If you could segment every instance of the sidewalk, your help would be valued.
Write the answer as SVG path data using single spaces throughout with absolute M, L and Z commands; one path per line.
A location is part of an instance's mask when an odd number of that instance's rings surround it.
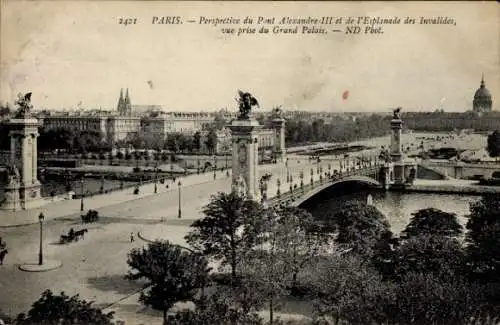
M 164 184 L 157 183 L 157 194 L 154 193 L 154 183 L 142 185 L 138 195 L 133 194 L 134 187 L 105 194 L 84 198 L 84 213 L 90 209 L 97 209 L 152 197 L 158 194 L 170 192 L 177 196 L 178 184 L 180 180 L 182 189 L 201 184 L 209 183 L 214 181 L 213 172 L 179 177 L 174 183 L 171 179 Z M 72 215 L 79 215 L 81 201 L 77 199 L 49 203 L 41 207 L 28 210 L 16 211 L 0 211 L 0 228 L 27 225 L 37 223 L 39 214 L 43 213 L 46 221 Z M 283 165 L 259 165 L 258 170 L 259 177 L 267 173 L 273 174 L 268 184 L 268 197 L 276 196 L 277 188 L 277 180 L 279 177 L 281 184 L 280 189 L 281 193 L 289 192 L 289 185 L 286 181 L 287 168 Z M 214 184 L 213 191 L 204 193 L 205 197 L 199 197 L 194 204 L 182 208 L 190 211 L 193 216 L 197 216 L 202 206 L 208 202 L 210 195 L 218 191 L 230 191 L 230 176 L 226 176 L 226 171 L 217 171 L 216 180 L 225 180 L 229 182 Z M 303 161 L 299 163 L 295 160 L 291 160 L 288 168 L 289 174 L 293 176 L 293 184 L 300 184 L 299 174 L 302 170 L 304 174 L 304 183 L 310 182 L 310 170 L 313 169 L 315 182 L 320 177 L 316 173 L 317 164 Z M 170 206 L 167 211 L 163 211 L 166 217 L 171 218 L 176 215 L 177 206 Z M 321 163 L 323 171 L 327 171 L 327 162 Z M 337 168 L 336 163 L 332 163 L 332 169 Z M 188 197 L 183 196 L 183 201 Z M 169 185 L 168 190 L 165 185 Z M 182 195 L 187 195 L 184 191 Z
M 63 200 L 65 201 L 51 202 L 38 208 L 19 211 L 0 211 L 0 227 L 9 227 L 25 225 L 37 223 L 39 214 L 43 213 L 46 219 L 49 220 L 80 213 L 81 200 Z M 91 209 L 98 209 L 104 207 L 141 199 L 155 195 L 154 190 L 154 184 L 145 184 L 140 187 L 140 191 L 138 195 L 133 194 L 134 188 L 130 188 L 105 194 L 84 198 L 84 211 Z M 207 182 L 213 181 L 213 173 L 197 174 L 180 177 L 174 184 L 171 180 L 163 184 L 158 183 L 157 186 L 158 193 L 165 193 L 169 191 L 177 190 L 179 180 L 183 188 Z M 217 178 L 226 177 L 225 171 L 222 173 L 218 171 Z M 167 183 L 169 186 L 168 190 L 166 187 Z

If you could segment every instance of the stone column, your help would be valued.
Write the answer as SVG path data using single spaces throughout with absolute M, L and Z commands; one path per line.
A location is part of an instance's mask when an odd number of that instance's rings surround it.
M 33 155 L 32 156 L 32 184 L 35 184 L 39 183 L 37 177 L 38 176 L 37 171 L 37 143 L 38 131 L 37 133 L 33 133 L 31 136 L 32 142 L 32 151 Z
M 11 176 L 12 181 L 5 187 L 5 202 L 0 206 L 0 210 L 7 210 L 16 211 L 22 209 L 27 209 L 37 207 L 43 204 L 40 193 L 40 184 L 37 179 L 37 140 L 39 123 L 37 119 L 31 118 L 20 118 L 18 119 L 11 119 L 7 124 L 10 130 L 9 135 L 11 139 L 11 145 L 10 164 L 18 170 L 19 174 L 17 178 L 15 174 Z
M 285 134 L 285 120 L 282 118 L 274 118 L 272 121 L 273 128 L 275 131 L 274 148 L 274 152 L 277 163 L 281 163 L 285 162 L 286 158 Z
M 402 145 L 401 141 L 402 135 L 402 129 L 403 121 L 399 118 L 393 118 L 391 121 L 391 142 L 390 149 L 391 163 L 393 170 L 393 185 L 398 186 L 402 186 L 411 184 L 414 179 L 411 170 L 415 169 L 414 173 L 416 174 L 417 170 L 417 165 L 415 159 L 409 159 L 403 154 L 402 149 Z
M 391 120 L 391 128 L 392 132 L 391 135 L 390 154 L 393 162 L 401 161 L 402 159 L 401 137 L 402 131 L 402 127 L 403 121 L 400 119 L 395 119 Z
M 232 158 L 232 189 L 238 191 L 244 191 L 248 198 L 253 199 L 258 199 L 259 195 L 257 167 L 258 165 L 258 135 L 262 127 L 255 119 L 238 119 L 228 126 L 232 133 L 232 141 L 233 145 Z

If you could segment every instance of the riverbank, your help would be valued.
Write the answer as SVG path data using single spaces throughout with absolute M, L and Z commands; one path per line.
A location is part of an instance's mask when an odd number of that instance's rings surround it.
M 500 194 L 500 186 L 493 186 L 479 185 L 478 181 L 456 179 L 436 180 L 432 180 L 416 179 L 412 185 L 405 186 L 402 190 L 405 192 L 417 192 L 430 193 L 453 194 L 475 195 L 496 194 Z

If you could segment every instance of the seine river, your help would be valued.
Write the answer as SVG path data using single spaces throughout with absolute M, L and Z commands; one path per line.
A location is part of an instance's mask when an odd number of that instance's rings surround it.
M 439 194 L 415 193 L 386 192 L 378 190 L 373 190 L 351 186 L 350 188 L 334 189 L 303 204 L 301 207 L 309 211 L 315 216 L 330 214 L 337 209 L 343 204 L 347 202 L 359 201 L 366 202 L 368 195 L 372 195 L 373 203 L 387 218 L 391 225 L 392 231 L 396 234 L 403 230 L 410 219 L 413 213 L 421 209 L 432 207 L 450 213 L 455 213 L 459 218 L 459 220 L 464 226 L 467 221 L 465 217 L 469 212 L 469 204 L 480 199 L 480 196 L 470 196 Z

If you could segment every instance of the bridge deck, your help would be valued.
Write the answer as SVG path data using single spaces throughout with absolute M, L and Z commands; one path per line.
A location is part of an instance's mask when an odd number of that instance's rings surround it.
M 271 205 L 286 204 L 295 204 L 300 198 L 305 196 L 319 188 L 327 186 L 331 184 L 337 183 L 343 180 L 351 180 L 350 178 L 354 176 L 366 176 L 373 177 L 375 182 L 378 177 L 378 172 L 381 165 L 377 164 L 373 165 L 359 167 L 352 170 L 337 173 L 333 173 L 329 176 L 323 176 L 311 184 L 311 182 L 305 183 L 301 186 L 297 186 L 297 188 L 287 189 L 286 192 L 279 195 L 272 195 L 269 201 Z

